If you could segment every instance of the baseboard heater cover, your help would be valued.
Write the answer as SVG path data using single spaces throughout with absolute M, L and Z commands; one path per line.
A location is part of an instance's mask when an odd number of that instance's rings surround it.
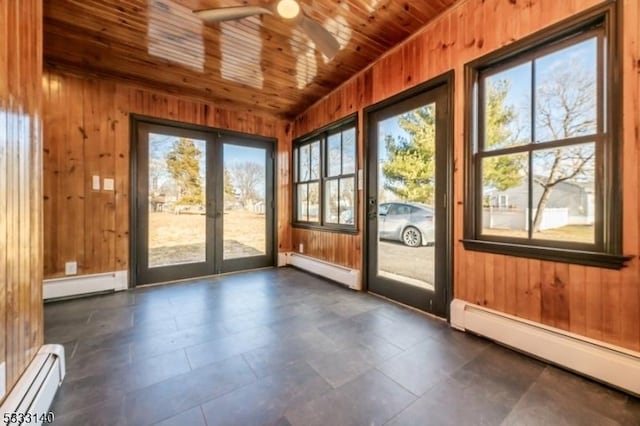
M 19 380 L 0 407 L 0 417 L 4 422 L 5 413 L 28 414 L 38 415 L 37 421 L 27 423 L 31 425 L 41 425 L 42 423 L 40 415 L 48 412 L 54 397 L 66 374 L 64 351 L 64 346 L 56 344 L 48 344 L 42 346 Z M 16 422 L 7 424 L 14 425 L 21 424 Z
M 128 271 L 117 271 L 100 274 L 73 276 L 44 280 L 43 293 L 43 298 L 46 300 L 108 291 L 115 291 L 126 290 L 128 287 Z
M 459 330 L 472 332 L 526 353 L 636 395 L 640 397 L 640 353 L 632 351 L 562 330 L 519 318 L 456 299 L 451 302 L 451 326 Z
M 361 283 L 360 272 L 357 270 L 338 265 L 296 253 L 288 253 L 286 256 L 286 264 L 291 265 L 315 274 L 320 275 L 329 279 L 345 285 L 354 290 L 361 290 Z

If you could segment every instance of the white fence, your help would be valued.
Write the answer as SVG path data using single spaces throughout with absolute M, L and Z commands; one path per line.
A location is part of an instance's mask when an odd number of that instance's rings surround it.
M 490 208 L 483 208 L 482 223 L 483 221 L 483 228 L 521 230 L 528 230 L 528 218 L 529 209 Z M 568 208 L 546 208 L 543 213 L 540 226 L 540 230 L 545 230 L 559 228 L 571 224 Z M 534 209 L 532 214 L 536 214 L 537 209 Z

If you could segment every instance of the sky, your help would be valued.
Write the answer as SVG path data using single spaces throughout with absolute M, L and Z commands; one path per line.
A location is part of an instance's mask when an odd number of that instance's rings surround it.
M 224 165 L 228 168 L 235 164 L 249 161 L 264 165 L 266 160 L 265 155 L 265 149 L 243 146 L 232 144 L 224 144 L 223 151 Z M 166 166 L 166 156 L 172 148 L 175 141 L 180 138 L 173 136 L 151 133 L 149 134 L 149 149 L 150 159 L 155 160 L 162 164 L 164 173 L 161 174 L 159 185 L 168 179 L 171 179 Z M 205 182 L 206 162 L 206 141 L 195 139 L 191 139 L 197 147 L 202 153 L 200 157 L 200 173 L 203 183 Z M 265 190 L 261 188 L 261 194 Z
M 532 62 L 527 62 L 520 65 L 487 77 L 488 82 L 496 82 L 502 80 L 509 82 L 510 89 L 505 100 L 506 105 L 514 106 L 518 114 L 521 139 L 531 141 L 531 94 Z M 535 63 L 536 73 L 536 86 L 537 90 L 550 77 L 550 73 L 555 69 L 578 69 L 578 67 L 594 71 L 594 76 L 596 68 L 597 39 L 594 37 L 537 59 Z M 536 140 L 548 139 L 541 128 L 537 128 Z

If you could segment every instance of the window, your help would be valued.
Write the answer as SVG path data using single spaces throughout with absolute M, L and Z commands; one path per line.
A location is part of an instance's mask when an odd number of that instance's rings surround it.
M 295 196 L 294 223 L 298 226 L 320 227 L 355 231 L 356 207 L 356 136 L 355 118 L 351 117 L 346 121 L 331 126 L 295 142 L 294 155 L 294 190 Z
M 614 33 L 611 29 L 613 5 L 563 26 L 562 30 L 533 37 L 468 66 L 469 85 L 468 98 L 474 100 L 467 119 L 468 139 L 465 248 L 614 268 L 621 267 L 625 258 L 620 257 L 620 207 L 618 179 L 617 136 L 618 115 L 614 69 Z

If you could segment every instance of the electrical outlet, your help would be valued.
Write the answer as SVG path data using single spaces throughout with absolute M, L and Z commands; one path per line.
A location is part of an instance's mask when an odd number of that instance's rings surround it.
M 299 251 L 301 254 L 304 253 L 304 246 L 301 242 L 299 245 Z
M 69 262 L 66 262 L 65 265 L 65 275 L 76 275 L 77 273 L 77 262 L 73 261 Z
M 94 175 L 92 178 L 92 190 L 100 191 L 100 176 Z

